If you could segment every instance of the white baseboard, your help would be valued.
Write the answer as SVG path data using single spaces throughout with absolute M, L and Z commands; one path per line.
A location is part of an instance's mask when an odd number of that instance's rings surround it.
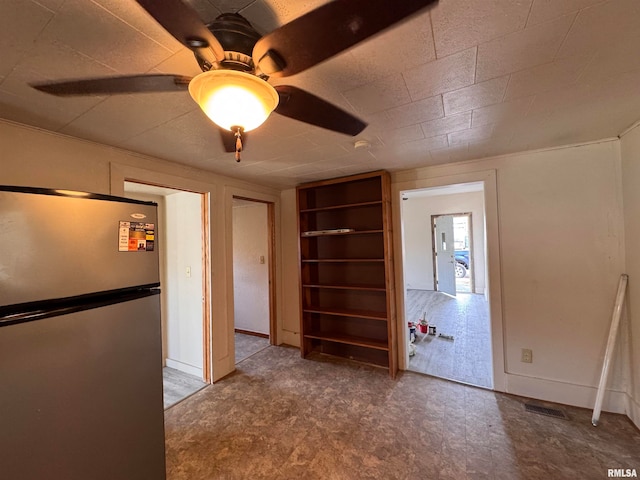
M 166 366 L 183 372 L 189 374 L 202 378 L 203 376 L 203 370 L 202 368 L 187 364 L 173 359 L 167 358 L 166 361 Z
M 506 374 L 506 392 L 512 394 L 547 401 L 591 409 L 594 407 L 597 389 L 594 387 L 572 384 L 551 380 L 510 374 Z M 604 396 L 602 411 L 624 414 L 628 414 L 629 406 L 629 397 L 626 393 L 621 391 L 607 390 Z
M 627 415 L 636 427 L 640 429 L 640 404 L 633 398 L 629 395 L 627 395 Z
M 278 338 L 280 343 L 300 348 L 301 343 L 300 342 L 300 335 L 301 334 L 285 330 L 282 330 Z

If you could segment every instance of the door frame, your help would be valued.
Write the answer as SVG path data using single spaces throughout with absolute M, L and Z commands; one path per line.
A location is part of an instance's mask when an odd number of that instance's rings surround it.
M 275 206 L 274 202 L 260 199 L 256 199 L 239 195 L 232 195 L 232 199 L 236 199 L 265 204 L 267 207 L 267 219 L 268 267 L 269 327 L 269 341 L 271 345 L 278 345 L 277 340 L 277 312 L 276 307 L 277 303 L 276 294 L 276 264 L 275 217 Z M 232 283 L 233 289 L 235 292 L 235 283 Z
M 412 190 L 468 183 L 483 182 L 485 218 L 487 273 L 488 282 L 486 296 L 489 302 L 493 372 L 493 390 L 502 392 L 506 391 L 506 378 L 504 340 L 505 336 L 503 318 L 499 222 L 497 188 L 497 175 L 495 169 L 464 173 L 443 175 L 437 168 L 432 171 L 425 169 L 419 176 L 413 171 L 405 173 L 401 172 L 395 175 L 392 185 L 392 202 L 394 229 L 394 254 L 397 260 L 395 271 L 395 283 L 399 287 L 396 292 L 396 311 L 401 321 L 397 321 L 398 355 L 400 369 L 406 370 L 408 365 L 408 330 L 404 321 L 405 315 L 405 288 L 401 209 L 402 192 Z
M 125 196 L 124 186 L 126 182 L 138 183 L 163 188 L 168 188 L 201 195 L 202 235 L 202 269 L 203 273 L 202 286 L 202 304 L 203 314 L 202 318 L 203 350 L 203 381 L 209 384 L 213 383 L 214 376 L 212 350 L 211 275 L 211 200 L 215 193 L 215 187 L 199 182 L 137 168 L 111 164 L 111 175 L 110 190 L 112 195 Z

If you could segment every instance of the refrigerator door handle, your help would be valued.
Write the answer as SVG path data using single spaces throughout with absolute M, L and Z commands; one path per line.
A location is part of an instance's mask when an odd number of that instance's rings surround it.
M 80 295 L 76 296 L 10 305 L 0 307 L 0 328 L 27 322 L 35 321 L 115 304 L 160 294 L 160 283 L 151 284 Z

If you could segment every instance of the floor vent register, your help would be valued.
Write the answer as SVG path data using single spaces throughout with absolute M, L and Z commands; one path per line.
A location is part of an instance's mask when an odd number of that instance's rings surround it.
M 559 409 L 545 407 L 538 405 L 527 403 L 524 404 L 526 412 L 535 413 L 562 419 L 569 420 L 569 418 L 566 413 Z

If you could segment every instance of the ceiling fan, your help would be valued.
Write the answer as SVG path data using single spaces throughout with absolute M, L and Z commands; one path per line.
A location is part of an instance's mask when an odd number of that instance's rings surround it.
M 181 0 L 136 0 L 153 18 L 178 40 L 192 51 L 203 73 L 192 78 L 178 75 L 162 74 L 133 75 L 29 84 L 35 89 L 58 96 L 103 95 L 187 90 L 208 117 L 219 126 L 225 151 L 234 152 L 238 162 L 246 133 L 262 124 L 272 112 L 327 129 L 354 136 L 363 131 L 367 124 L 349 113 L 310 93 L 296 87 L 283 85 L 272 86 L 268 82 L 269 77 L 285 77 L 304 71 L 420 11 L 435 4 L 439 0 L 334 0 L 262 36 L 238 13 L 224 13 L 207 25 L 201 21 L 196 12 Z

